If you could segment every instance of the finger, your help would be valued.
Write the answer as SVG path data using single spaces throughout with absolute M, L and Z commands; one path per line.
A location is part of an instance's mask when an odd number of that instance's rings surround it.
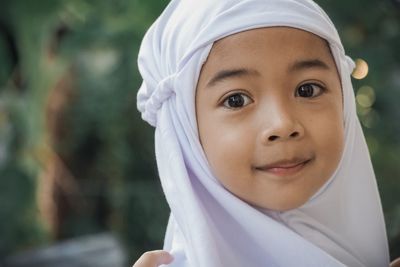
M 400 258 L 397 258 L 397 259 L 393 261 L 390 265 L 390 267 L 400 267 Z
M 173 259 L 172 255 L 165 251 L 161 250 L 156 250 L 154 251 L 150 251 L 143 254 L 133 266 L 134 267 L 157 267 L 163 264 L 167 264 L 172 263 Z

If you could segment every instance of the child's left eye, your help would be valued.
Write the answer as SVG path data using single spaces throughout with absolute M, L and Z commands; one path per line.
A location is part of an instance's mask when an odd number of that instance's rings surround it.
M 295 95 L 301 97 L 308 98 L 312 98 L 321 95 L 324 89 L 323 87 L 317 84 L 309 83 L 299 86 L 296 90 L 296 91 Z

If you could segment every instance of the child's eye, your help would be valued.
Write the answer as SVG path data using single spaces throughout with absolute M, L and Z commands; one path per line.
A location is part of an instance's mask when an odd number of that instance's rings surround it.
M 317 84 L 309 83 L 305 84 L 304 84 L 297 88 L 296 91 L 295 95 L 301 97 L 308 98 L 312 98 L 321 95 L 324 89 L 323 87 Z
M 229 96 L 224 100 L 223 105 L 228 108 L 234 109 L 243 107 L 251 103 L 252 102 L 251 98 L 246 95 L 242 93 L 236 93 Z

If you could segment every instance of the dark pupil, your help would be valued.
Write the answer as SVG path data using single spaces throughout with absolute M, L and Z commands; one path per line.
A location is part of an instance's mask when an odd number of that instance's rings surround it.
M 304 97 L 309 97 L 313 96 L 313 86 L 311 85 L 301 85 L 303 86 L 299 87 L 298 92 L 299 96 Z
M 232 107 L 239 107 L 243 106 L 244 102 L 244 100 L 243 96 L 239 94 L 237 94 L 229 96 L 228 101 L 229 106 Z

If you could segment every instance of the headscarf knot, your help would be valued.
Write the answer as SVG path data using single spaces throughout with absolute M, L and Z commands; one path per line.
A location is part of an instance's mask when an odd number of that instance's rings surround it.
M 147 121 L 151 125 L 155 127 L 157 123 L 157 113 L 160 108 L 165 101 L 174 93 L 174 89 L 175 73 L 166 77 L 159 82 L 158 83 L 155 89 L 145 103 L 145 107 L 142 115 L 143 119 Z

